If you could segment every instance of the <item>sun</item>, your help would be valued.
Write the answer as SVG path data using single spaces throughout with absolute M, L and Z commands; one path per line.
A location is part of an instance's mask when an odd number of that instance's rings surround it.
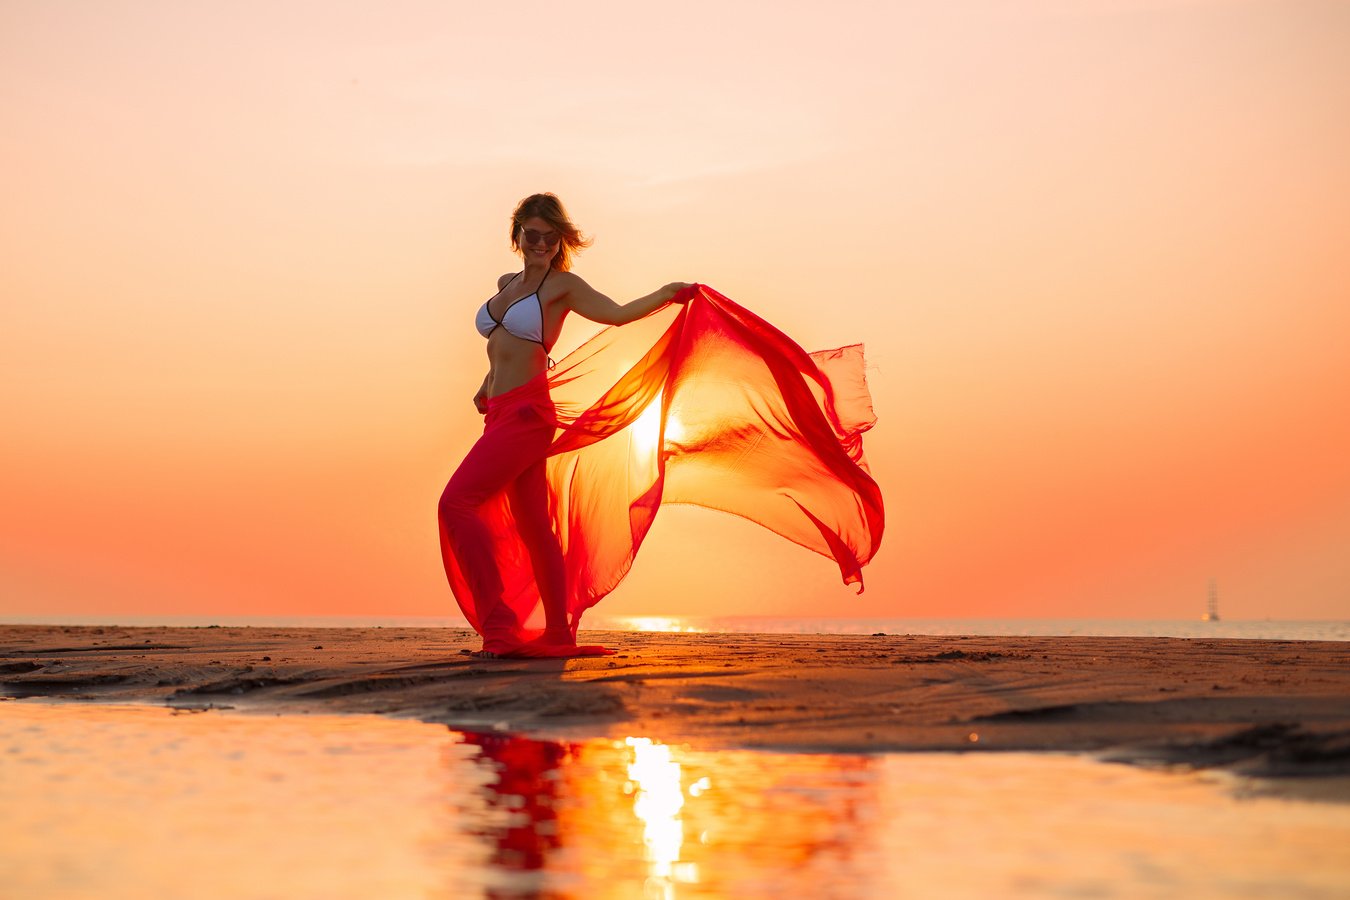
M 658 392 L 632 426 L 632 438 L 634 447 L 638 453 L 645 456 L 656 450 L 661 437 L 661 410 L 663 394 Z M 665 426 L 665 436 L 667 441 L 679 441 L 683 433 L 683 428 L 677 417 L 672 413 L 667 418 Z

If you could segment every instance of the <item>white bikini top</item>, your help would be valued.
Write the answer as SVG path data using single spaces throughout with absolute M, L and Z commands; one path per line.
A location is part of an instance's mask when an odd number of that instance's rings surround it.
M 500 320 L 493 317 L 489 307 L 490 300 L 484 303 L 477 312 L 475 319 L 476 328 L 483 337 L 488 337 L 498 327 L 504 327 L 508 333 L 516 337 L 543 345 L 543 318 L 542 301 L 539 296 L 539 292 L 548 274 L 547 270 L 535 291 L 511 303 L 504 312 Z M 508 286 L 524 272 L 513 277 L 507 284 Z M 532 298 L 536 301 L 532 304 L 522 302 Z M 501 291 L 493 298 L 500 295 Z

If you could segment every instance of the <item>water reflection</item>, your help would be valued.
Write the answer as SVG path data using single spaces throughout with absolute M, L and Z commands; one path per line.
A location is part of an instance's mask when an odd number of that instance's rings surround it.
M 602 624 L 591 626 L 616 630 L 649 632 L 692 633 L 705 632 L 706 628 L 693 625 L 689 619 L 673 616 L 628 616 L 596 620 Z
M 5 892 L 18 896 L 125 898 L 150 896 L 383 898 L 837 896 L 1215 896 L 1267 892 L 1287 897 L 1331 896 L 1350 882 L 1350 807 L 1235 796 L 1214 778 L 1143 771 L 1074 757 L 1009 754 L 840 755 L 702 751 L 640 737 L 549 743 L 498 733 L 461 733 L 418 722 L 363 716 L 175 715 L 162 708 L 0 702 L 0 808 L 20 823 L 0 845 Z
M 718 896 L 790 889 L 796 879 L 865 884 L 870 876 L 865 862 L 876 845 L 868 824 L 880 821 L 871 784 L 879 757 L 700 752 L 639 737 L 571 743 L 540 742 L 516 736 L 470 733 L 463 735 L 463 745 L 479 750 L 474 762 L 483 768 L 478 791 L 455 802 L 455 818 L 466 824 L 465 833 L 491 842 L 490 862 L 500 871 L 489 881 L 496 891 L 535 890 L 558 881 L 587 885 L 589 896 Z
M 633 811 L 643 828 L 644 856 L 648 863 L 649 876 L 648 885 L 656 884 L 666 888 L 669 880 L 697 882 L 697 866 L 691 862 L 678 865 L 683 839 L 683 824 L 680 813 L 684 805 L 680 765 L 672 760 L 671 748 L 646 738 L 628 737 L 623 744 L 632 749 L 633 759 L 627 766 L 629 781 L 625 786 L 625 793 L 634 794 Z
M 531 740 L 513 735 L 493 733 L 464 733 L 463 744 L 478 749 L 477 763 L 486 769 L 479 792 L 485 814 L 467 817 L 466 833 L 483 840 L 491 847 L 490 864 L 503 869 L 530 872 L 543 869 L 550 853 L 561 845 L 556 809 L 559 778 L 571 751 L 567 744 Z
M 470 834 L 493 841 L 492 864 L 521 872 L 547 869 L 579 873 L 592 896 L 632 896 L 637 889 L 646 897 L 715 896 L 791 887 L 793 877 L 817 878 L 823 884 L 868 878 L 856 863 L 874 847 L 868 825 L 876 821 L 875 792 L 868 788 L 878 757 L 699 752 L 641 737 L 559 744 L 493 734 L 465 734 L 463 742 L 480 750 L 478 761 L 492 773 L 478 793 L 487 810 L 477 817 L 462 803 L 458 813 L 474 825 Z M 514 888 L 544 883 L 516 878 Z

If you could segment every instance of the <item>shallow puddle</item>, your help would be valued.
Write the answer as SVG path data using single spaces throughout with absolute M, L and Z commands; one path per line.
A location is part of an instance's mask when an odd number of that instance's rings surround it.
M 197 898 L 751 897 L 1112 896 L 1333 897 L 1350 890 L 1350 806 L 1249 795 L 1223 776 L 1150 771 L 1073 756 L 1005 753 L 847 755 L 695 750 L 642 738 L 547 743 L 509 735 L 464 733 L 414 721 L 369 716 L 269 715 L 24 700 L 0 702 L 0 810 L 8 827 L 0 847 L 0 879 L 6 896 L 129 898 L 189 896 Z

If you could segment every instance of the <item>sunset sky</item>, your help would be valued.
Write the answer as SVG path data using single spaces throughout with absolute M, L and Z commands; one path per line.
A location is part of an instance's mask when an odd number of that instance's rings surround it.
M 608 295 L 627 301 L 672 280 L 703 282 L 768 319 L 811 350 L 864 341 L 878 422 L 864 446 L 887 503 L 887 534 L 856 598 L 830 562 L 734 517 L 679 506 L 663 509 L 629 578 L 598 610 L 613 614 L 1195 618 L 1215 577 L 1228 618 L 1350 618 L 1350 3 L 1288 0 L 949 0 L 746 3 L 162 2 L 0 0 L 0 615 L 454 615 L 439 557 L 434 509 L 443 484 L 482 427 L 471 401 L 487 362 L 471 317 L 500 275 L 518 267 L 505 238 L 513 204 L 533 191 L 555 191 L 593 242 L 575 270 Z M 573 318 L 557 350 L 573 347 L 594 330 Z

